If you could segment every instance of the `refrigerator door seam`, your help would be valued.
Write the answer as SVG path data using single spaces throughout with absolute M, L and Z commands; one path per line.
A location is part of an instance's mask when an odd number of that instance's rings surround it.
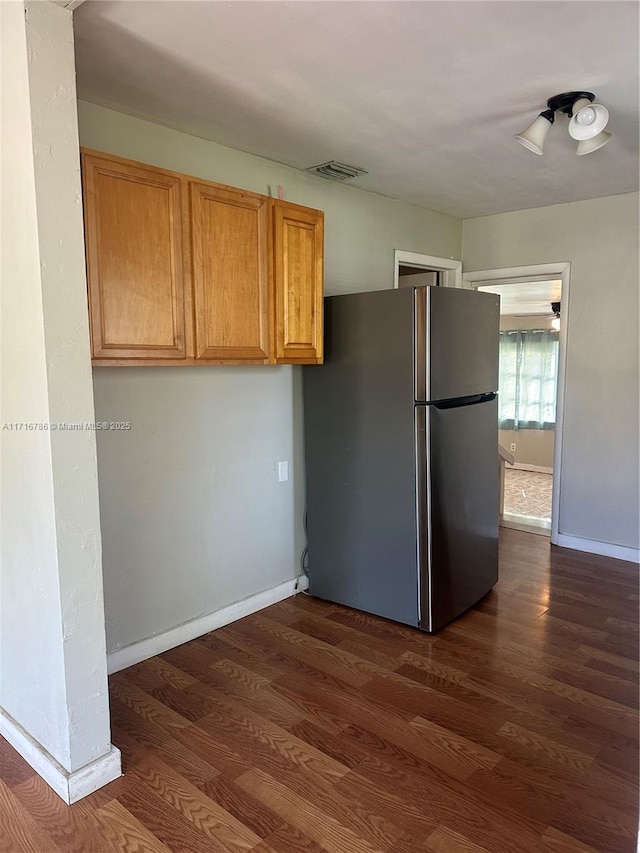
M 419 402 L 427 400 L 426 372 L 427 356 L 426 352 L 427 346 L 426 336 L 427 322 L 426 292 L 429 288 L 420 287 L 415 289 L 414 298 L 414 368 L 415 400 Z
M 431 400 L 431 336 L 430 332 L 431 326 L 431 294 L 432 288 L 426 287 L 426 308 L 424 321 L 425 325 L 422 334 L 425 341 L 425 350 L 424 354 L 425 358 L 425 400 Z
M 430 414 L 428 407 L 425 411 L 425 448 L 426 478 L 426 512 L 427 534 L 427 571 L 429 602 L 428 611 L 428 630 L 430 633 L 433 629 L 433 613 L 432 604 L 433 600 L 432 579 L 432 500 L 431 477 L 431 465 Z
M 415 480 L 416 544 L 417 593 L 418 613 L 418 627 L 425 629 L 424 621 L 429 613 L 429 602 L 425 600 L 429 586 L 428 575 L 428 563 L 427 544 L 428 540 L 427 523 L 426 438 L 426 407 L 416 404 L 414 417 L 415 429 Z

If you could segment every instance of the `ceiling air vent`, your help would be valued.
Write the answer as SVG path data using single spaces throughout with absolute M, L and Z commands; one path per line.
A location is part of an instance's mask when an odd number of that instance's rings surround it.
M 354 178 L 368 173 L 367 171 L 359 167 L 348 165 L 333 160 L 316 166 L 307 168 L 306 171 L 324 178 L 340 181 Z

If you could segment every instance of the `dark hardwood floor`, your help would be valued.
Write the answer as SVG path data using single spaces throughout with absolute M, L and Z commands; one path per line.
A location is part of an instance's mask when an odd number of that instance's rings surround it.
M 111 677 L 113 742 L 122 749 L 125 776 L 70 808 L 65 806 L 4 741 L 0 740 L 0 852 L 86 853 L 158 851 L 178 853 L 374 853 L 534 853 L 629 853 L 636 850 L 638 811 L 638 566 L 550 547 L 543 537 L 504 529 L 501 544 L 501 580 L 481 604 L 435 636 L 300 595 Z

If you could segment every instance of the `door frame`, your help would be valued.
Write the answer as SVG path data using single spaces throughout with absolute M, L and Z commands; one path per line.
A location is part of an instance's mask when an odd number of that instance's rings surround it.
M 558 262 L 469 272 L 465 272 L 462 277 L 464 286 L 475 288 L 482 285 L 503 284 L 510 278 L 515 283 L 530 281 L 534 277 L 552 277 L 561 279 L 562 283 L 561 301 L 562 305 L 562 319 L 559 337 L 558 370 L 556 396 L 556 420 L 554 450 L 554 462 L 552 492 L 552 513 L 550 538 L 551 544 L 558 545 L 559 533 L 559 516 L 562 482 L 562 463 L 564 436 L 564 409 L 566 374 L 566 357 L 570 312 L 570 276 L 571 266 L 570 262 Z
M 443 258 L 412 252 L 394 249 L 394 289 L 399 288 L 399 265 L 404 264 L 431 271 L 443 272 L 443 286 L 452 287 L 463 287 L 462 261 L 448 258 Z

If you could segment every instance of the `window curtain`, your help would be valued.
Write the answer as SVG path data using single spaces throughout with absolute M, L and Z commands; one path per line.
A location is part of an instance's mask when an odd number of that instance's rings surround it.
M 555 429 L 555 417 L 558 351 L 558 332 L 554 330 L 522 330 L 500 332 L 499 419 L 499 428 L 507 430 L 530 429 Z

